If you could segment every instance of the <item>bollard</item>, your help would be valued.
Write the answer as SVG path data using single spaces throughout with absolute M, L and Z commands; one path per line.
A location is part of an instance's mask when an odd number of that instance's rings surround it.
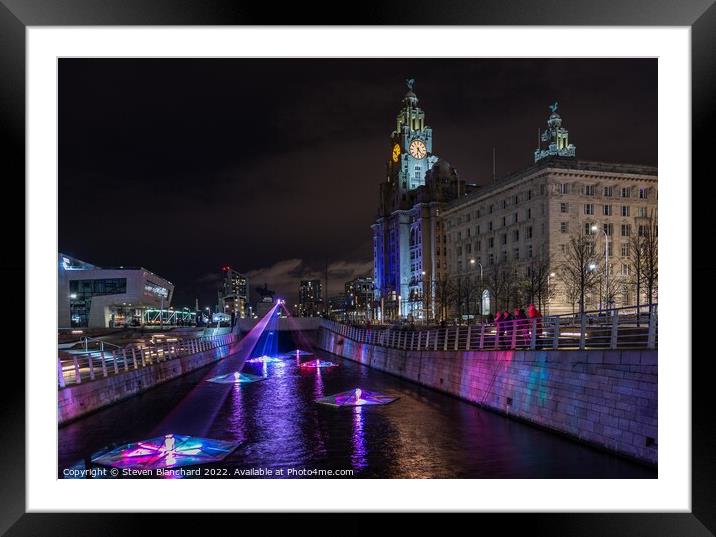
M 556 349 L 555 350 L 559 348 L 560 326 L 560 318 L 558 317 L 554 317 L 554 324 L 553 349 Z
M 537 329 L 537 319 L 532 317 L 531 322 L 531 330 L 530 347 L 531 351 L 536 349 Z
M 65 386 L 64 374 L 63 371 L 61 359 L 58 356 L 58 381 L 60 388 L 64 388 Z
M 79 365 L 76 355 L 73 355 L 73 364 L 75 372 L 75 383 L 77 384 L 81 383 L 81 377 Z
M 654 349 L 656 346 L 656 338 L 657 320 L 657 316 L 652 310 L 649 315 L 648 337 L 647 344 L 647 349 Z
M 610 349 L 617 349 L 618 341 L 618 310 L 615 310 L 612 317 L 612 322 L 610 340 Z

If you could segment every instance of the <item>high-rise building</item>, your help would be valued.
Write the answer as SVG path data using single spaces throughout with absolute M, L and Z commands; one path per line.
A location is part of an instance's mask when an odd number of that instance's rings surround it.
M 586 298 L 586 309 L 631 305 L 636 302 L 634 237 L 648 232 L 647 227 L 656 221 L 658 176 L 656 168 L 648 166 L 585 161 L 577 160 L 575 146 L 569 143 L 555 102 L 548 119 L 548 129 L 540 138 L 540 145 L 535 152 L 535 164 L 510 175 L 450 204 L 442 213 L 447 234 L 447 267 L 456 297 L 455 304 L 461 316 L 494 313 L 495 308 L 504 309 L 525 305 L 527 301 L 541 302 L 543 310 L 553 313 L 572 312 L 575 307 L 574 284 L 566 274 L 573 238 L 586 237 L 592 249 L 589 255 L 597 273 Z
M 247 318 L 249 311 L 249 283 L 247 277 L 227 265 L 222 268 L 224 276 L 221 287 L 219 290 L 219 308 L 220 312 L 240 318 Z
M 456 170 L 446 161 L 433 154 L 433 130 L 425 123 L 425 114 L 418 104 L 418 99 L 413 90 L 414 80 L 411 79 L 396 120 L 396 128 L 391 134 L 386 179 L 380 186 L 380 202 L 376 222 L 372 225 L 374 248 L 374 300 L 379 319 L 394 319 L 400 317 L 425 318 L 432 317 L 434 308 L 433 285 L 445 269 L 444 256 L 444 235 L 440 218 L 440 211 L 444 204 L 465 194 L 469 187 L 459 178 Z
M 366 275 L 355 278 L 345 283 L 345 310 L 347 315 L 353 320 L 367 320 L 373 318 L 373 277 Z
M 310 280 L 301 280 L 299 288 L 299 315 L 303 317 L 310 317 L 319 316 L 322 312 L 324 308 L 323 301 L 322 283 L 320 279 L 314 279 Z

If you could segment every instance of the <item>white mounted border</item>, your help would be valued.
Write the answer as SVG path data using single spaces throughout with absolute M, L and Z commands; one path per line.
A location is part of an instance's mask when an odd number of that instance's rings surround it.
M 690 334 L 682 328 L 690 325 L 690 223 L 690 116 L 690 28 L 488 27 L 270 28 L 216 27 L 30 27 L 27 33 L 27 293 L 27 326 L 32 327 L 27 342 L 27 433 L 27 511 L 311 511 L 321 495 L 320 510 L 420 511 L 690 511 L 690 423 Z M 56 294 L 57 216 L 57 57 L 221 57 L 388 57 L 403 49 L 413 57 L 550 57 L 566 49 L 572 57 L 659 57 L 659 165 L 661 266 L 659 360 L 659 480 L 330 480 L 334 495 L 321 494 L 327 480 L 144 480 L 140 483 L 132 480 L 58 480 L 56 461 L 56 313 L 51 309 L 38 316 L 36 306 Z M 398 43 L 410 43 L 410 48 L 399 48 Z M 556 50 L 553 43 L 568 43 Z

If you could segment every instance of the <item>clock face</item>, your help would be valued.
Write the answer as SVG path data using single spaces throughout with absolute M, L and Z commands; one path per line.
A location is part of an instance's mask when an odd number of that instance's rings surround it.
M 392 160 L 397 163 L 399 159 L 400 153 L 400 146 L 396 143 L 393 147 L 392 156 Z
M 411 142 L 409 146 L 409 151 L 410 155 L 417 159 L 421 159 L 425 158 L 427 154 L 427 150 L 425 144 L 422 140 L 416 139 Z

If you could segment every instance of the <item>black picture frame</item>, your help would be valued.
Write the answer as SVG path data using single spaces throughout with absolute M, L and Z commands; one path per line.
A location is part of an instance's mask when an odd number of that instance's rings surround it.
M 338 11 L 304 3 L 275 5 L 219 0 L 0 0 L 0 134 L 5 204 L 23 208 L 25 176 L 25 35 L 28 26 L 145 25 L 347 24 L 356 25 L 538 25 L 615 26 L 690 26 L 692 38 L 692 145 L 693 179 L 707 173 L 716 91 L 716 7 L 711 0 L 616 0 L 597 2 L 590 0 L 506 0 L 434 2 L 415 0 L 409 4 L 394 1 L 360 5 L 349 20 L 339 20 Z M 713 350 L 692 361 L 692 511 L 688 513 L 495 514 L 461 515 L 477 518 L 463 524 L 487 526 L 508 534 L 591 536 L 618 535 L 633 537 L 641 535 L 703 536 L 716 534 L 716 474 L 713 463 L 716 446 L 710 400 L 712 378 L 707 371 Z M 1 434 L 3 451 L 0 461 L 0 533 L 12 536 L 108 535 L 145 534 L 150 524 L 161 523 L 163 535 L 199 531 L 181 514 L 25 514 L 25 464 L 25 419 L 24 365 L 21 359 L 6 359 L 3 369 L 4 385 L 0 393 Z M 17 232 L 22 218 L 7 207 L 3 212 L 5 254 L 0 262 L 6 282 L 25 281 L 24 236 Z M 386 523 L 380 515 L 325 515 L 321 515 L 321 526 L 328 531 L 347 528 L 340 533 L 362 534 Z M 714 226 L 707 221 L 711 183 L 707 180 L 699 182 L 699 197 L 692 197 L 694 245 L 703 229 Z M 271 520 L 271 528 L 284 525 L 294 531 L 304 515 L 242 514 L 242 529 Z M 24 300 L 21 285 L 7 285 L 10 294 L 6 319 L 18 320 Z M 714 276 L 716 272 L 704 255 L 692 261 L 692 283 Z M 402 516 L 406 533 L 413 526 L 424 531 L 437 522 L 420 515 Z M 210 515 L 224 525 L 232 515 Z M 689 346 L 685 345 L 684 355 L 667 359 L 688 359 Z M 54 456 L 55 446 L 48 446 L 48 452 Z M 25 338 L 31 330 L 29 323 L 25 328 Z M 16 328 L 11 337 L 20 340 Z

